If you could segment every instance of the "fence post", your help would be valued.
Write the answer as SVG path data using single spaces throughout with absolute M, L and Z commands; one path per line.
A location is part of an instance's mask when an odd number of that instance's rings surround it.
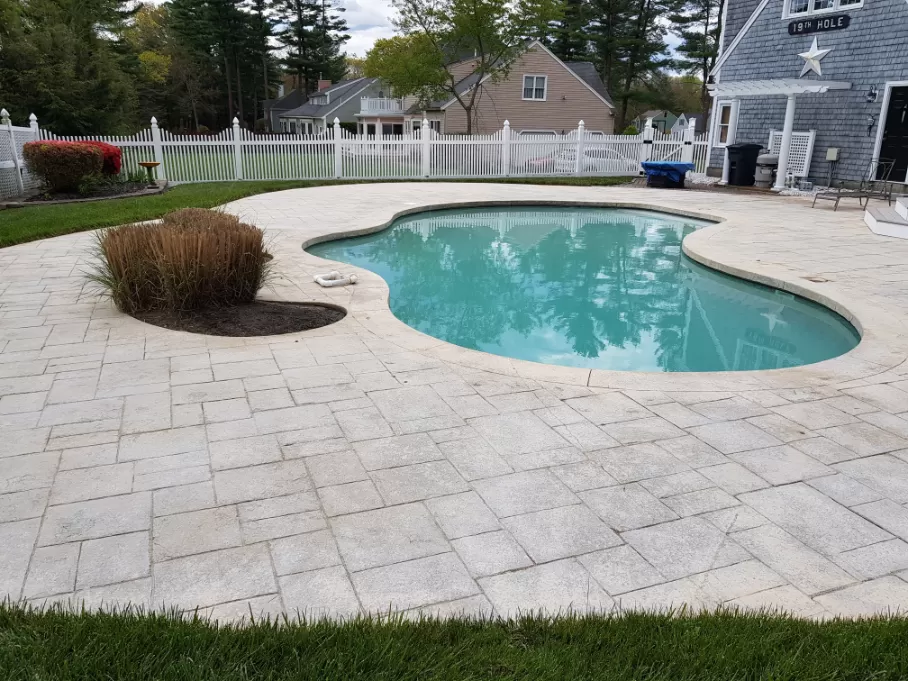
M 682 133 L 683 137 L 683 145 L 681 153 L 681 161 L 684 162 L 692 163 L 694 158 L 694 149 L 693 144 L 695 133 L 695 118 L 691 118 L 687 126 Z
M 29 117 L 29 126 L 32 131 L 34 140 L 39 142 L 40 138 L 40 131 L 37 118 L 34 113 L 31 113 Z
M 652 125 L 652 118 L 647 118 L 645 124 L 644 130 L 642 132 L 642 143 L 640 151 L 640 159 L 641 163 L 651 159 L 652 155 L 654 132 Z M 642 174 L 642 168 L 640 172 Z
M 580 175 L 583 171 L 583 155 L 584 147 L 585 125 L 583 119 L 578 123 L 577 136 L 576 153 L 574 175 Z
M 511 130 L 509 121 L 505 119 L 501 135 L 502 135 L 501 174 L 506 177 L 510 175 L 510 170 L 511 164 L 510 160 L 511 152 Z
M 333 124 L 334 148 L 334 174 L 335 178 L 341 178 L 343 174 L 342 143 L 342 131 L 338 117 L 335 117 Z
M 158 177 L 161 181 L 166 179 L 166 174 L 164 162 L 164 157 L 162 140 L 160 128 L 158 127 L 157 118 L 151 117 L 151 132 L 155 161 L 159 164 L 157 168 L 158 173 Z
M 422 172 L 423 177 L 429 178 L 431 171 L 431 139 L 432 131 L 428 120 L 424 116 L 421 129 L 421 148 L 422 154 L 421 158 Z
M 238 181 L 243 179 L 243 164 L 242 147 L 241 143 L 242 139 L 242 131 L 237 117 L 234 117 L 233 122 L 234 159 L 235 163 L 235 177 Z
M 0 110 L 0 123 L 6 127 L 9 146 L 13 163 L 17 186 L 19 195 L 25 194 L 24 184 L 19 157 L 18 146 L 16 143 L 12 126 L 8 111 L 5 108 Z

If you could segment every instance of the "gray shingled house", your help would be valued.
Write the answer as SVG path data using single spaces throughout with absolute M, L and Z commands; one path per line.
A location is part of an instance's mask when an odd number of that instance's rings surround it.
M 338 118 L 341 123 L 355 124 L 357 120 L 355 114 L 359 111 L 361 98 L 378 96 L 381 92 L 381 84 L 377 78 L 356 78 L 332 84 L 327 82 L 317 91 L 312 93 L 305 102 L 296 107 L 281 111 L 277 114 L 278 124 L 274 131 L 297 134 L 322 134 L 332 125 L 334 119 Z
M 725 147 L 732 142 L 755 142 L 780 154 L 776 188 L 782 188 L 788 172 L 825 184 L 828 178 L 856 181 L 881 172 L 879 160 L 894 161 L 890 179 L 908 184 L 908 2 L 904 0 L 727 0 L 721 49 L 712 77 L 713 112 L 710 126 L 711 170 L 728 169 Z

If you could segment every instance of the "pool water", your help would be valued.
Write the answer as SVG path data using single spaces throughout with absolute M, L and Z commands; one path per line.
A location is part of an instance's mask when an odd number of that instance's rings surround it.
M 860 339 L 852 326 L 831 310 L 784 292 L 727 276 L 704 267 L 681 254 L 682 237 L 709 223 L 659 213 L 625 209 L 567 207 L 490 207 L 426 212 L 399 219 L 390 228 L 374 234 L 322 243 L 307 249 L 315 255 L 373 271 L 383 277 L 390 289 L 390 307 L 396 317 L 417 330 L 457 345 L 509 357 L 563 366 L 655 372 L 756 370 L 798 366 L 838 356 L 855 347 Z

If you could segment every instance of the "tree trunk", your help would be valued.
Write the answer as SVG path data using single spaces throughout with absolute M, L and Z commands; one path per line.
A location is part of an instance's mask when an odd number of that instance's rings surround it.
M 224 55 L 225 78 L 227 87 L 228 108 L 227 125 L 228 129 L 232 123 L 232 118 L 235 116 L 233 93 L 230 69 L 229 66 L 229 60 L 226 54 Z
M 235 54 L 235 72 L 237 88 L 237 100 L 240 124 L 243 128 L 246 124 L 244 113 L 242 88 L 241 77 L 241 71 L 239 67 L 239 61 Z
M 267 56 L 263 54 L 262 60 L 263 76 L 263 98 L 262 102 L 263 106 L 262 112 L 262 116 L 265 121 L 265 132 L 271 132 L 271 126 L 267 110 L 266 109 L 266 102 L 269 97 L 269 86 L 268 77 Z

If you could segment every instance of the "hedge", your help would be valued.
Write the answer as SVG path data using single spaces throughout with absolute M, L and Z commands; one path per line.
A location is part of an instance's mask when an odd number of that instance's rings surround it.
M 100 148 L 86 143 L 54 140 L 27 142 L 23 148 L 23 154 L 28 170 L 42 178 L 50 191 L 55 192 L 75 191 L 84 176 L 101 173 L 104 162 L 104 154 Z
M 81 143 L 96 147 L 102 151 L 103 155 L 103 165 L 102 172 L 107 175 L 117 175 L 121 172 L 122 164 L 122 152 L 120 148 L 114 145 L 100 141 L 90 140 Z

